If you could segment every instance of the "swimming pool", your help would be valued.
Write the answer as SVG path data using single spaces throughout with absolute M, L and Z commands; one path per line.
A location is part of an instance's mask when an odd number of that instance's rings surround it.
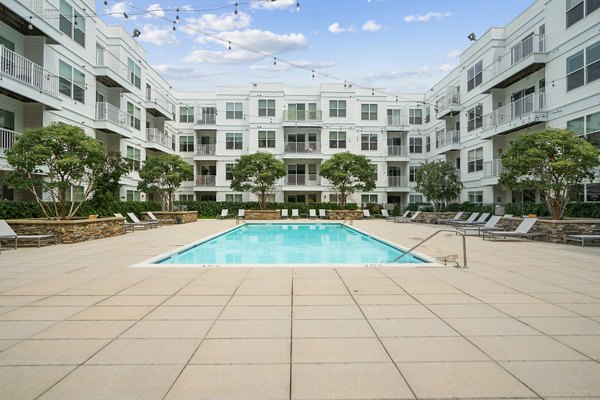
M 333 223 L 247 223 L 203 241 L 189 245 L 180 250 L 166 256 L 159 257 L 150 263 L 166 266 L 171 265 L 201 265 L 205 266 L 220 265 L 341 265 L 362 265 L 399 263 L 406 264 L 422 264 L 430 262 L 423 258 L 409 254 L 396 261 L 405 251 L 382 240 L 343 224 Z

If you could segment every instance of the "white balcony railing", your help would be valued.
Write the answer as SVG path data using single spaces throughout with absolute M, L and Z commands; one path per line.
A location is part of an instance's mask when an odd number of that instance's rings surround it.
M 546 111 L 546 93 L 532 93 L 496 110 L 483 116 L 483 130 L 491 129 L 537 112 L 542 112 Z
M 387 115 L 387 125 L 391 127 L 401 127 L 406 126 L 409 124 L 408 117 L 404 115 L 398 113 L 398 114 Z
M 109 103 L 104 102 L 96 103 L 96 119 L 102 121 L 108 121 L 126 128 L 130 127 L 129 120 L 130 122 L 130 115 L 117 107 Z
M 294 186 L 302 186 L 306 185 L 311 186 L 315 186 L 319 185 L 318 178 L 317 174 L 287 174 L 285 178 L 285 185 Z
M 492 73 L 494 77 L 502 73 L 534 53 L 545 53 L 545 35 L 534 34 L 529 36 L 511 48 L 510 52 L 499 58 L 492 66 Z
M 159 130 L 155 128 L 147 128 L 146 131 L 147 137 L 147 141 L 159 144 L 168 148 L 172 148 L 172 137 Z
M 96 62 L 98 67 L 107 67 L 117 75 L 126 81 L 130 82 L 131 72 L 132 72 L 125 64 L 120 61 L 118 57 L 110 51 L 106 49 L 101 48 L 97 48 L 96 53 Z
M 485 178 L 498 177 L 503 171 L 503 167 L 501 159 L 495 159 L 492 161 L 488 161 L 483 163 L 483 177 Z
M 197 144 L 196 149 L 196 155 L 208 155 L 212 156 L 215 155 L 216 148 L 216 144 Z
M 216 186 L 216 176 L 214 175 L 198 175 L 195 180 L 196 186 Z
M 408 187 L 408 176 L 388 176 L 388 186 L 391 187 Z
M 446 88 L 445 92 L 436 100 L 436 107 L 438 115 L 443 114 L 445 110 L 446 110 L 454 106 L 460 106 L 459 88 L 457 87 L 451 86 Z
M 296 111 L 284 110 L 284 115 L 283 120 L 286 121 L 293 121 L 291 122 L 298 121 L 298 122 L 305 121 L 322 121 L 322 110 L 298 110 Z
M 387 145 L 388 151 L 388 156 L 408 157 L 408 147 L 404 145 L 389 145 L 388 147 Z
M 60 16 L 58 8 L 53 5 L 53 4 L 46 0 L 21 0 L 21 3 L 31 11 L 42 20 L 49 24 L 53 27 L 58 30 L 59 28 L 59 16 Z
M 59 92 L 59 77 L 48 71 L 24 57 L 16 53 L 1 45 L 0 46 L 0 72 L 36 89 L 57 97 Z
M 194 114 L 194 123 L 198 125 L 211 125 L 216 124 L 216 115 L 214 114 L 206 114 L 202 112 L 199 112 Z
M 0 155 L 4 154 L 6 150 L 12 149 L 15 142 L 16 138 L 20 133 L 11 130 L 0 128 Z
M 285 142 L 285 153 L 321 153 L 321 142 Z
M 166 110 L 170 113 L 174 113 L 174 104 L 170 101 L 162 94 L 151 88 L 147 88 L 146 93 L 146 101 L 155 103 L 160 106 Z
M 453 131 L 447 131 L 442 133 L 436 134 L 436 149 L 440 149 L 451 145 L 460 143 L 460 131 L 455 130 Z

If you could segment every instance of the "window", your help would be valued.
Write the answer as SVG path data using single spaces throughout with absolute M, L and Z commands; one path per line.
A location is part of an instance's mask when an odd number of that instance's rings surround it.
M 225 197 L 225 201 L 228 202 L 242 202 L 242 194 L 226 194 Z
M 127 145 L 126 150 L 127 154 L 126 157 L 128 160 L 132 162 L 133 170 L 138 171 L 140 170 L 141 164 L 141 150 Z
M 361 149 L 364 150 L 377 150 L 377 133 L 365 133 L 361 134 Z
M 483 147 L 481 147 L 476 149 L 468 151 L 468 172 L 475 172 L 483 170 Z
M 343 149 L 347 148 L 346 147 L 346 132 L 344 131 L 330 131 L 329 134 L 329 147 L 332 149 L 338 148 Z
M 422 109 L 409 109 L 409 124 L 418 125 L 422 124 L 423 123 L 422 114 Z
M 428 105 L 425 110 L 425 123 L 429 123 L 430 121 L 430 108 Z
M 482 128 L 482 105 L 478 105 L 472 108 L 467 111 L 467 131 L 471 131 L 478 128 Z
M 141 192 L 136 190 L 127 190 L 126 193 L 126 200 L 129 201 L 140 201 L 141 199 Z
M 288 105 L 288 120 L 294 121 L 317 120 L 318 112 L 317 114 L 316 103 L 310 103 L 306 104 L 302 103 L 292 103 Z
M 567 121 L 567 129 L 572 131 L 578 134 L 579 135 L 584 135 L 585 133 L 584 123 L 585 119 L 583 116 L 579 118 L 573 120 Z
M 59 61 L 59 92 L 73 99 L 82 103 L 85 103 L 85 75 L 79 70 L 60 60 Z
M 409 182 L 416 182 L 416 173 L 419 167 L 418 165 L 409 165 Z
M 258 147 L 261 148 L 275 148 L 275 131 L 258 131 Z
M 431 137 L 430 135 L 426 137 L 426 152 L 430 152 L 431 150 Z
M 226 119 L 243 119 L 243 104 L 239 102 L 227 102 L 226 105 Z
M 586 83 L 592 82 L 600 78 L 600 42 L 598 42 L 586 48 Z
M 85 31 L 86 23 L 85 18 L 68 3 L 64 0 L 60 0 L 60 6 L 59 29 L 81 46 L 85 47 Z
M 259 100 L 258 103 L 258 110 L 259 116 L 263 116 L 274 117 L 275 115 L 275 100 Z
M 339 204 L 339 198 L 338 194 L 330 194 L 329 197 L 329 202 L 332 203 Z
M 600 41 L 584 49 L 567 58 L 566 62 L 567 84 L 567 91 L 574 89 L 583 85 L 594 81 L 600 78 Z
M 480 61 L 469 69 L 467 73 L 467 91 L 469 91 L 480 85 L 482 82 L 482 61 Z
M 230 132 L 226 133 L 226 149 L 230 149 L 241 150 L 243 141 L 242 140 L 242 133 L 228 133 Z
M 179 136 L 179 151 L 182 152 L 194 152 L 194 136 L 190 135 L 182 135 L 184 136 Z
M 582 50 L 572 56 L 567 58 L 566 62 L 567 74 L 567 91 L 569 91 L 585 84 L 584 57 L 584 51 Z
M 228 182 L 229 181 L 233 179 L 233 170 L 235 166 L 235 163 L 228 163 L 226 164 L 225 165 L 225 178 Z
M 361 203 L 366 204 L 377 204 L 378 202 L 378 195 L 376 194 L 365 194 L 361 195 Z
M 410 194 L 409 197 L 409 203 L 413 204 L 418 203 L 423 203 L 423 196 L 419 194 Z
M 193 198 L 195 197 L 194 194 L 179 194 L 178 199 L 179 197 L 179 201 L 192 201 L 196 200 Z
M 347 116 L 346 111 L 346 101 L 344 100 L 330 100 L 329 103 L 329 116 L 332 117 L 345 117 Z
M 387 110 L 388 124 L 390 126 L 400 126 L 402 125 L 401 120 L 401 110 L 395 109 L 389 109 Z
M 85 190 L 86 189 L 82 186 L 70 186 L 68 190 L 67 188 L 65 199 L 66 197 L 66 201 L 80 202 L 83 201 Z
M 377 104 L 362 104 L 361 107 L 361 120 L 376 120 L 378 119 L 377 112 Z
M 468 201 L 471 203 L 478 203 L 482 204 L 483 202 L 483 191 L 469 191 L 468 194 Z
M 587 140 L 596 147 L 600 149 L 600 112 L 595 113 L 587 115 L 588 116 L 578 118 L 567 122 L 567 129 L 571 130 L 582 136 L 585 135 L 586 140 Z
M 130 58 L 128 58 L 128 65 L 129 79 L 130 83 L 134 84 L 138 89 L 141 88 L 141 67 Z
M 4 110 L 0 109 L 0 128 L 1 128 L 13 131 L 15 130 L 15 117 L 14 113 Z M 3 144 L 1 138 L 0 140 L 0 145 Z
M 180 109 L 180 122 L 183 123 L 193 123 L 194 121 L 194 107 L 192 106 L 181 106 Z
M 422 138 L 420 137 L 410 137 L 409 140 L 409 153 L 414 154 L 419 154 L 423 153 L 423 149 Z
M 132 104 L 133 103 L 127 102 L 127 113 L 129 114 L 130 118 L 130 126 L 136 130 L 140 130 L 141 123 L 140 116 L 141 112 L 140 108 L 137 107 Z
M 372 177 L 374 181 L 377 181 L 378 179 L 378 165 L 376 164 L 371 164 L 371 166 L 373 170 L 373 175 Z
M 566 26 L 567 28 L 584 18 L 584 15 L 587 16 L 599 8 L 600 8 L 600 1 L 596 0 L 566 0 Z

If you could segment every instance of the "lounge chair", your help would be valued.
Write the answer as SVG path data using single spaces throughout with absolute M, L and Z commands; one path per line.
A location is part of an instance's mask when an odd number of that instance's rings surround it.
M 325 209 L 319 209 L 319 218 L 325 219 L 327 218 L 326 211 Z
M 149 221 L 141 221 L 134 213 L 130 212 L 126 214 L 128 215 L 128 216 L 131 221 L 136 224 L 145 224 L 149 226 L 150 226 L 150 228 L 158 227 L 159 225 L 159 223 L 158 222 L 147 220 Z
M 245 219 L 245 209 L 238 209 L 238 213 L 236 219 Z
M 484 231 L 482 237 L 485 241 L 486 234 L 489 237 L 493 237 L 495 242 L 497 236 L 502 236 L 503 238 L 510 237 L 520 237 L 533 238 L 537 236 L 545 236 L 548 242 L 549 238 L 549 233 L 541 231 L 535 232 L 529 232 L 537 220 L 537 218 L 524 218 L 518 227 L 513 231 L 504 231 L 496 230 Z
M 407 216 L 409 215 L 411 211 L 410 210 L 406 210 L 404 214 L 401 216 L 390 216 L 386 218 L 386 222 L 396 222 L 397 219 L 406 219 L 410 218 Z
M 470 214 L 467 220 L 459 220 L 450 222 L 449 225 L 470 224 L 474 223 L 479 214 L 478 212 L 474 212 Z
M 567 244 L 567 241 L 575 241 L 580 243 L 582 247 L 584 247 L 586 242 L 591 241 L 600 241 L 600 232 L 596 233 L 586 234 L 566 234 L 564 237 L 564 244 Z
M 52 241 L 55 245 L 57 243 L 57 239 L 55 235 L 20 235 L 16 234 L 12 228 L 8 224 L 5 220 L 0 220 L 0 239 L 5 239 L 14 240 L 14 248 L 17 249 L 19 241 L 30 241 L 37 242 L 37 246 L 40 247 L 43 241 L 45 243 Z
M 364 209 L 362 210 L 363 212 L 363 218 L 367 219 L 371 219 L 371 215 L 369 210 L 368 209 Z
M 481 236 L 481 232 L 492 230 L 501 230 L 496 225 L 502 217 L 500 216 L 493 216 L 483 225 L 473 225 L 475 224 L 467 225 L 462 224 L 458 225 L 455 225 L 457 232 L 461 232 L 466 236 L 470 231 L 474 232 L 476 231 L 478 236 Z
M 289 217 L 288 210 L 289 209 L 281 209 L 281 211 L 280 218 L 283 219 L 287 219 Z
M 228 209 L 223 209 L 222 208 L 221 213 L 218 217 L 220 219 L 224 219 L 229 218 Z
M 438 219 L 438 224 L 440 224 L 444 223 L 448 225 L 452 224 L 453 222 L 460 221 L 462 216 L 465 213 L 461 211 L 459 211 L 453 218 L 447 219 Z
M 309 217 L 310 219 L 314 219 L 317 218 L 317 214 L 316 212 L 317 210 L 315 209 L 309 209 Z
M 491 213 L 484 213 L 480 215 L 478 219 L 472 222 L 462 221 L 458 221 L 455 223 L 455 227 L 458 226 L 471 226 L 484 225 L 490 214 Z
M 147 211 L 146 213 L 149 218 L 149 221 L 156 221 L 161 226 L 165 223 L 176 224 L 176 219 L 174 218 L 168 219 L 170 218 L 165 219 L 161 218 L 160 219 L 155 216 L 152 211 Z
M 390 217 L 389 213 L 387 209 L 381 209 L 381 214 L 374 215 L 377 217 L 382 218 L 388 219 Z
M 297 209 L 292 209 L 291 218 L 295 218 L 298 219 L 299 217 L 299 210 Z
M 410 218 L 402 216 L 403 217 L 396 217 L 394 220 L 394 222 L 416 222 L 416 218 L 420 215 L 421 211 L 417 211 L 412 214 Z M 406 215 L 406 214 L 407 213 L 403 214 Z

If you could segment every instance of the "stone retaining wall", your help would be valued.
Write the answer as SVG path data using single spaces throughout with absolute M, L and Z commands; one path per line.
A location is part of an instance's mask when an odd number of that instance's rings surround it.
M 198 211 L 176 211 L 172 212 L 166 211 L 155 211 L 151 213 L 153 213 L 157 219 L 171 220 L 175 220 L 179 219 L 184 225 L 186 223 L 197 222 L 198 218 L 197 217 Z M 149 219 L 146 213 L 142 213 L 141 218 L 143 220 Z
M 82 219 L 62 221 L 37 219 L 11 220 L 6 221 L 18 235 L 27 235 L 52 234 L 56 236 L 58 243 L 75 243 L 125 234 L 124 218 L 108 217 L 107 218 L 89 219 Z
M 363 214 L 362 210 L 326 210 L 328 219 L 333 220 L 342 220 L 351 219 L 356 220 L 363 219 Z
M 281 210 L 245 210 L 245 220 L 276 220 L 280 219 Z

